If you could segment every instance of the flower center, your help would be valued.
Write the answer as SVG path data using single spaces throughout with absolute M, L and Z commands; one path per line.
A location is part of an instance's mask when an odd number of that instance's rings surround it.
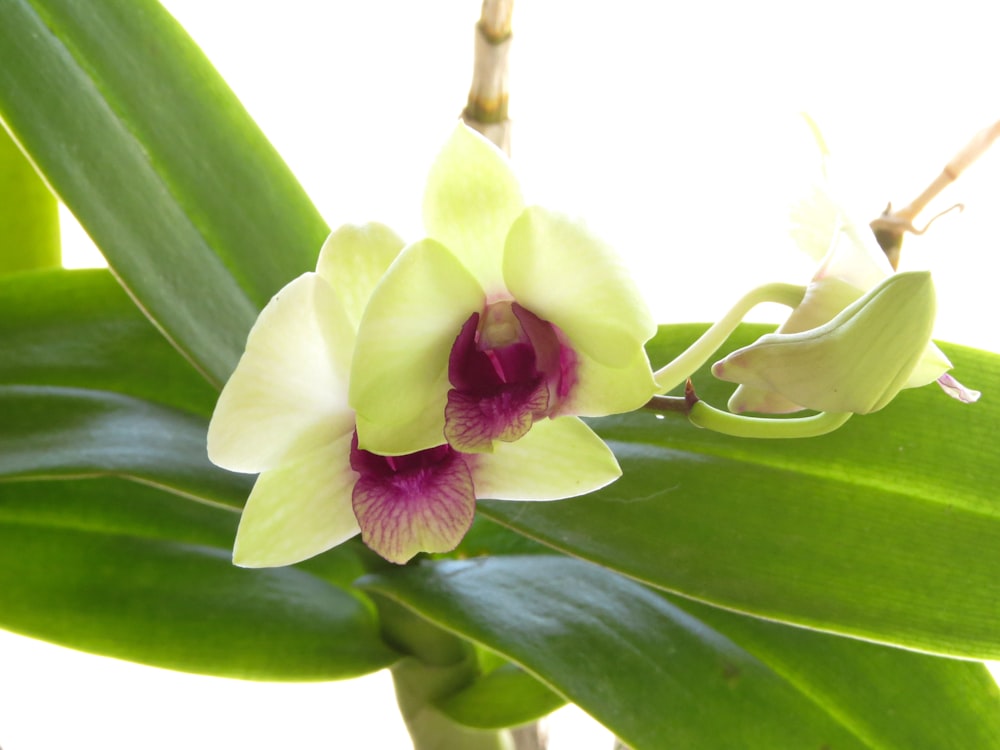
M 511 442 L 523 436 L 535 420 L 554 415 L 569 389 L 575 359 L 571 349 L 564 345 L 558 329 L 512 301 L 505 300 L 488 304 L 482 313 L 474 313 L 464 324 L 453 346 L 449 360 L 449 379 L 451 384 L 445 416 L 445 436 L 451 446 L 464 452 L 491 451 L 493 439 Z

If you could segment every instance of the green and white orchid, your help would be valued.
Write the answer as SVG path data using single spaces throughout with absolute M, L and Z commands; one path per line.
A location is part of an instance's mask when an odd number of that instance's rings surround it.
M 792 232 L 804 250 L 815 253 L 816 243 L 822 237 L 832 238 L 825 256 L 800 302 L 776 332 L 728 356 L 713 366 L 713 374 L 722 379 L 742 383 L 729 400 L 728 407 L 732 412 L 789 413 L 808 408 L 821 410 L 866 413 L 886 405 L 882 399 L 876 399 L 865 407 L 850 394 L 868 389 L 864 384 L 844 382 L 835 390 L 841 397 L 831 399 L 828 388 L 831 369 L 815 369 L 810 377 L 797 373 L 815 385 L 815 391 L 778 385 L 782 379 L 772 373 L 753 373 L 754 368 L 768 361 L 768 369 L 781 368 L 773 359 L 776 353 L 786 349 L 773 349 L 774 337 L 819 330 L 893 275 L 892 268 L 867 227 L 861 230 L 826 192 L 817 189 L 799 213 L 807 215 L 813 233 Z M 929 333 L 920 355 L 897 390 L 918 387 L 937 381 L 947 394 L 966 403 L 978 400 L 979 392 L 964 387 L 947 372 L 952 366 L 949 360 L 930 340 Z M 909 329 L 929 316 L 932 326 L 934 313 L 932 288 L 924 298 L 930 307 L 922 313 L 914 309 L 910 299 L 894 311 L 888 307 L 880 312 L 884 319 L 872 318 L 859 345 L 866 351 L 869 342 L 885 338 L 885 333 Z M 864 368 L 851 366 L 844 376 L 861 378 Z M 884 354 L 899 349 L 885 344 Z M 759 357 L 754 353 L 767 349 L 767 357 Z M 859 353 L 844 352 L 845 357 L 863 356 Z
M 222 392 L 208 430 L 208 450 L 211 461 L 229 470 L 260 474 L 244 508 L 235 543 L 234 563 L 250 567 L 287 565 L 312 557 L 361 533 L 364 543 L 389 561 L 402 564 L 419 552 L 445 552 L 455 548 L 472 523 L 476 498 L 550 500 L 585 494 L 611 482 L 621 474 L 611 451 L 582 423 L 562 419 L 541 426 L 517 444 L 505 444 L 489 455 L 463 455 L 439 439 L 437 445 L 388 458 L 358 448 L 354 413 L 347 401 L 357 325 L 372 290 L 404 244 L 385 226 L 372 224 L 362 227 L 343 227 L 332 234 L 321 251 L 316 272 L 303 274 L 278 292 L 261 313 L 249 335 L 245 352 Z
M 588 431 L 575 416 L 598 416 L 635 410 L 648 401 L 656 388 L 644 347 L 657 328 L 624 266 L 610 248 L 578 223 L 539 207 L 525 207 L 519 187 L 505 155 L 475 132 L 459 124 L 431 169 L 424 200 L 426 238 L 406 248 L 375 290 L 360 325 L 350 387 L 350 403 L 357 413 L 358 441 L 363 448 L 388 455 L 413 453 L 446 442 L 455 450 L 483 455 L 533 435 L 533 443 Z M 585 464 L 604 454 L 602 440 L 594 437 L 579 447 L 578 458 Z

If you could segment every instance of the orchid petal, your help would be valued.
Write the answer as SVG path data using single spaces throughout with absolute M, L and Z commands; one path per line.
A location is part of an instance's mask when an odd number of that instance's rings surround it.
M 316 270 L 338 293 L 352 323 L 356 329 L 373 290 L 405 244 L 390 228 L 378 223 L 369 223 L 361 226 L 345 225 L 330 234 L 320 252 Z
M 549 390 L 547 385 L 543 382 L 532 388 L 529 384 L 505 390 L 493 396 L 480 396 L 468 395 L 456 390 L 449 391 L 445 415 L 444 435 L 450 445 L 456 450 L 468 453 L 491 452 L 495 441 L 512 442 L 519 440 L 530 430 L 536 416 L 546 412 L 549 402 Z
M 588 426 L 574 416 L 538 421 L 525 436 L 515 443 L 496 443 L 492 453 L 467 458 L 472 468 L 472 475 L 478 497 L 506 500 L 554 500 L 586 494 L 609 484 L 622 474 L 612 451 Z
M 353 415 L 347 403 L 347 380 L 355 331 L 334 290 L 315 273 L 307 273 L 287 284 L 265 307 L 249 334 L 246 350 L 219 398 L 208 432 L 208 455 L 215 464 L 234 471 L 257 472 L 273 468 L 292 452 L 307 451 L 353 429 Z
M 541 208 L 533 207 L 524 211 L 511 227 L 505 248 L 503 270 L 507 287 L 521 306 L 561 329 L 574 349 L 605 365 L 621 367 L 631 363 L 645 342 L 656 333 L 656 325 L 627 269 L 611 248 L 577 223 Z
M 365 544 L 388 561 L 403 564 L 419 552 L 448 552 L 455 548 L 471 526 L 475 508 L 474 486 L 468 467 L 460 454 L 452 453 L 449 458 L 439 464 L 402 477 L 362 476 L 354 487 L 353 506 Z
M 884 252 L 879 248 L 872 232 L 865 226 L 861 232 L 846 215 L 842 212 L 840 229 L 835 238 L 832 247 L 813 279 L 837 278 L 865 292 L 894 272 Z
M 581 352 L 576 352 L 575 381 L 571 385 L 567 396 L 561 403 L 555 415 L 603 416 L 634 411 L 649 401 L 658 389 L 645 350 L 640 348 L 629 363 L 622 367 L 610 367 L 589 357 Z
M 524 208 L 518 183 L 505 155 L 484 137 L 460 123 L 456 128 L 431 168 L 425 191 L 423 210 L 425 227 L 429 236 L 447 246 L 479 281 L 490 295 L 502 290 L 502 263 L 504 239 L 511 224 Z
M 350 466 L 349 458 L 353 433 L 349 432 L 330 443 L 320 446 L 293 463 L 261 473 L 248 499 L 241 518 L 234 549 L 234 563 L 246 567 L 263 567 L 287 565 L 307 559 L 343 542 L 357 534 L 359 527 L 352 510 L 351 495 L 357 476 Z
M 930 342 L 926 348 L 922 356 L 907 381 L 904 387 L 909 388 L 920 387 L 936 381 L 953 366 L 951 362 L 936 345 Z
M 728 401 L 727 408 L 735 414 L 741 414 L 747 412 L 754 412 L 768 414 L 787 414 L 803 410 L 805 407 L 795 403 L 778 392 L 745 385 L 739 385 Z
M 462 326 L 473 313 L 482 311 L 485 303 L 484 292 L 475 279 L 449 251 L 433 240 L 424 240 L 405 249 L 376 288 L 362 318 L 357 338 L 350 384 L 350 404 L 358 412 L 357 426 L 360 448 L 391 456 L 414 452 L 443 443 L 444 415 L 448 390 L 448 366 L 450 351 Z
M 844 309 L 863 295 L 866 289 L 860 289 L 836 277 L 827 277 L 812 282 L 807 286 L 804 298 L 799 305 L 795 307 L 786 320 L 778 329 L 778 333 L 794 333 L 819 327 L 832 319 Z
M 937 379 L 939 385 L 945 393 L 963 403 L 974 403 L 982 396 L 981 392 L 964 386 L 952 376 L 946 373 Z
M 768 334 L 714 365 L 713 372 L 719 378 L 778 393 L 805 408 L 830 412 L 870 413 L 883 407 L 902 389 L 923 355 L 929 341 L 934 318 L 934 293 L 930 275 L 924 271 L 894 274 L 821 327 L 796 334 Z

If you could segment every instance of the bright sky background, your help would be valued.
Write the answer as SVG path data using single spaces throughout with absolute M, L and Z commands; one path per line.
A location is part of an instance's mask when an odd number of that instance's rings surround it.
M 1000 118 L 1000 104 L 992 98 L 1000 50 L 981 1 L 918 5 L 910 2 L 784 3 L 660 3 L 620 0 L 613 5 L 562 0 L 520 0 L 515 5 L 511 89 L 513 157 L 529 200 L 582 217 L 629 260 L 659 321 L 710 320 L 749 287 L 768 281 L 806 282 L 812 267 L 787 240 L 788 204 L 801 193 L 818 157 L 795 113 L 809 111 L 825 133 L 845 197 L 870 220 L 890 201 L 900 207 L 916 196 L 972 134 Z M 170 0 L 164 3 L 206 51 L 296 173 L 331 225 L 376 219 L 392 225 L 405 237 L 419 237 L 421 189 L 427 168 L 463 108 L 470 81 L 473 31 L 481 0 L 326 2 L 318 0 Z M 0 632 L 0 744 L 4 750 L 222 748 L 407 747 L 387 677 L 380 675 L 349 683 L 274 686 L 189 677 L 61 650 Z M 903 265 L 932 267 L 939 295 L 938 338 L 1000 350 L 993 279 L 1000 236 L 994 218 L 1000 197 L 1000 156 L 994 151 L 977 163 L 926 213 L 963 201 L 966 211 L 941 220 L 925 238 L 907 239 Z M 553 742 L 552 749 L 611 748 L 607 734 L 568 721 L 581 735 Z M 71 264 L 96 264 L 76 232 L 66 229 Z

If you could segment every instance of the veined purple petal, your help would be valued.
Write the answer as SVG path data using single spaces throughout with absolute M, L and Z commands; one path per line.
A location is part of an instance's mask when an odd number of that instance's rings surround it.
M 535 421 L 552 415 L 575 383 L 576 354 L 565 343 L 557 328 L 514 302 L 498 300 L 488 304 L 482 314 L 474 313 L 464 324 L 452 348 L 449 359 L 449 379 L 453 387 L 448 393 L 444 434 L 451 447 L 467 453 L 491 451 L 494 439 L 511 442 L 523 436 Z
M 445 411 L 445 427 L 444 434 L 450 446 L 465 453 L 491 452 L 493 440 L 512 442 L 522 437 L 531 427 L 535 419 L 543 417 L 547 414 L 549 401 L 549 390 L 545 382 L 539 379 L 532 383 L 518 383 L 499 389 L 492 395 L 469 394 L 453 389 L 448 394 L 448 401 Z
M 391 563 L 403 564 L 419 552 L 446 552 L 454 549 L 471 526 L 475 508 L 475 494 L 471 474 L 462 456 L 447 445 L 437 447 L 402 456 L 386 457 L 358 449 L 355 435 L 351 451 L 351 467 L 361 475 L 353 488 L 352 503 L 364 543 Z
M 942 389 L 950 396 L 964 403 L 975 403 L 980 397 L 982 392 L 967 388 L 951 375 L 948 372 L 938 377 L 937 382 Z

